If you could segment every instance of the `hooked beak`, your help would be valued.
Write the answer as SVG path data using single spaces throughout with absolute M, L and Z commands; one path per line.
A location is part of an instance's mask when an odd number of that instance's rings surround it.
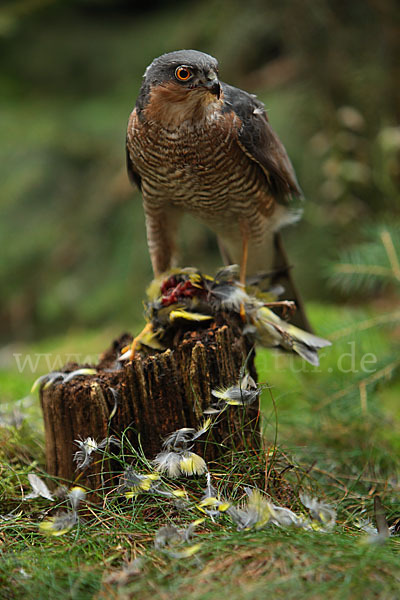
M 219 82 L 217 78 L 215 78 L 203 84 L 203 85 L 208 91 L 214 95 L 219 99 L 220 97 L 221 91 L 221 87 Z

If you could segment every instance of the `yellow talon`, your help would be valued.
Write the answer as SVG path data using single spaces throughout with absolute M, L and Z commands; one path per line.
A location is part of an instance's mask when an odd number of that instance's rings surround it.
M 132 361 L 135 355 L 137 346 L 142 338 L 148 333 L 152 330 L 152 323 L 147 323 L 140 333 L 134 338 L 131 344 L 124 347 L 121 351 L 121 355 L 119 360 L 124 360 L 126 359 Z M 129 356 L 125 355 L 130 352 Z
M 240 316 L 242 321 L 245 322 L 246 320 L 246 315 L 245 308 L 243 303 L 241 303 L 240 306 Z

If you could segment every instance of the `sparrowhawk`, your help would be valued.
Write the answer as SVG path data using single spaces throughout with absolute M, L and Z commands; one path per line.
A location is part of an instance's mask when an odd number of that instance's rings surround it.
M 289 272 L 289 267 L 279 234 L 279 229 L 299 219 L 297 200 L 301 195 L 294 171 L 285 149 L 270 125 L 263 104 L 253 95 L 218 80 L 218 60 L 207 54 L 193 50 L 182 50 L 165 54 L 155 59 L 146 69 L 136 105 L 129 119 L 127 134 L 127 162 L 129 177 L 142 189 L 148 242 L 153 271 L 156 276 L 164 272 L 176 263 L 176 239 L 179 222 L 184 213 L 191 213 L 216 233 L 223 258 L 227 264 L 240 264 L 241 279 L 262 272 L 285 271 L 287 292 L 285 298 L 293 297 L 299 304 L 299 299 Z M 304 314 L 299 324 L 309 328 Z

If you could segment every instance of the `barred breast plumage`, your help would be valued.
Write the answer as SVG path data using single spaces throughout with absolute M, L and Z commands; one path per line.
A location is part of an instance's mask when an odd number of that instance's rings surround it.
M 218 108 L 194 124 L 187 120 L 172 130 L 154 122 L 141 123 L 135 110 L 131 117 L 128 129 L 128 140 L 130 155 L 135 155 L 135 167 L 141 178 L 141 186 L 146 205 L 153 204 L 158 208 L 176 208 L 193 214 L 214 228 L 220 223 L 225 224 L 227 220 L 234 220 L 235 224 L 240 220 L 249 220 L 251 235 L 262 236 L 262 228 L 257 226 L 262 211 L 267 217 L 272 212 L 275 201 L 268 192 L 264 175 L 258 165 L 244 154 L 237 142 L 237 132 L 241 124 L 239 118 L 234 115 L 223 115 Z

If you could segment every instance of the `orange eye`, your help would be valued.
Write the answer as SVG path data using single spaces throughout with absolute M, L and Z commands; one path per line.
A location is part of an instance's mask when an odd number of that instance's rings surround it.
M 186 67 L 178 67 L 175 72 L 175 75 L 178 80 L 183 81 L 187 81 L 192 75 L 191 71 Z

